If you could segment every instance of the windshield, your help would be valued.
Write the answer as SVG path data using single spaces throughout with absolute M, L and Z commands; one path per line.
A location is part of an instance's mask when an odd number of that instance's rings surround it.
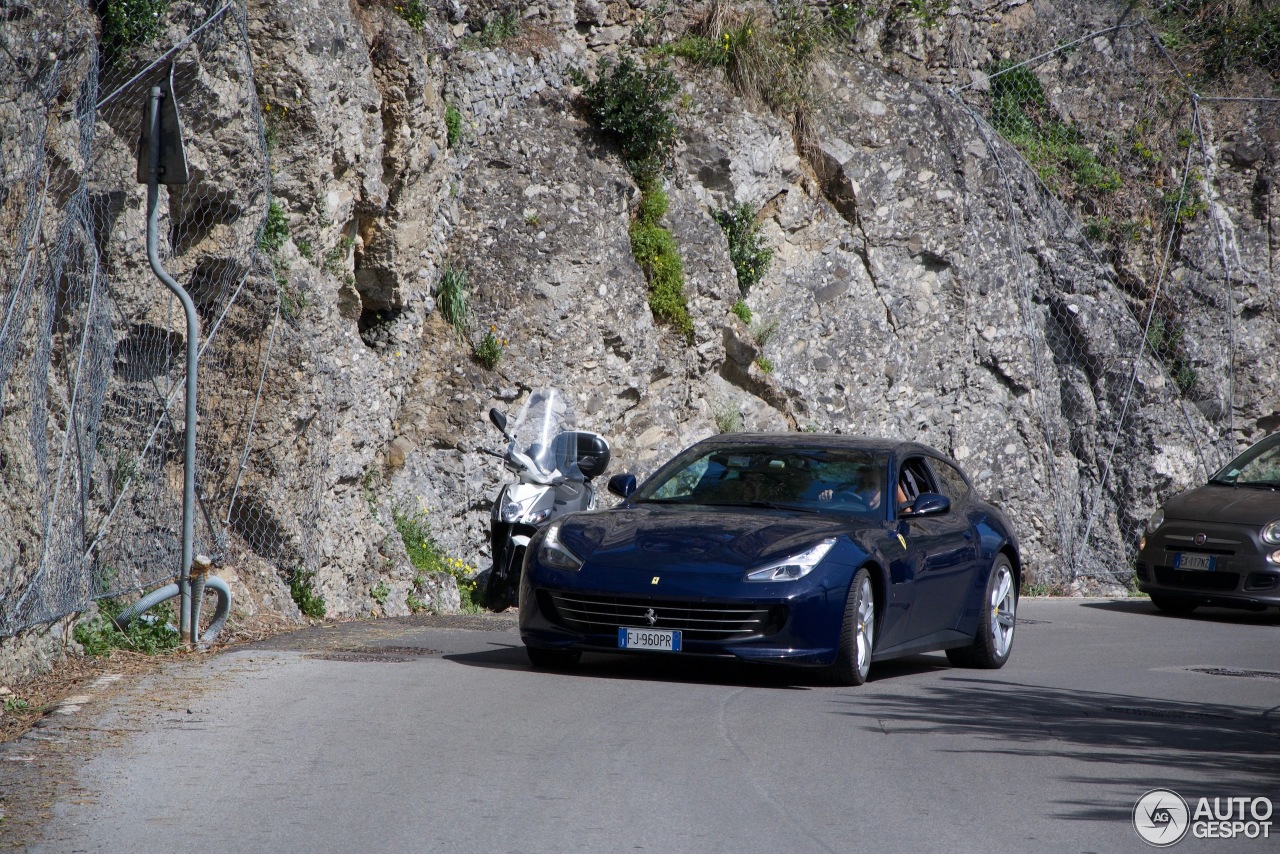
M 660 470 L 633 498 L 638 503 L 672 503 L 703 506 L 752 506 L 845 514 L 871 519 L 885 519 L 884 475 L 888 461 L 882 456 L 854 449 L 812 448 L 776 448 L 754 445 L 739 447 L 719 447 L 708 450 L 692 449 Z
M 1211 478 L 1211 483 L 1264 488 L 1280 488 L 1280 433 L 1276 433 L 1258 442 L 1234 459 L 1230 463 Z
M 527 456 L 539 473 L 548 476 L 558 473 L 572 479 L 583 479 L 577 465 L 577 443 L 565 440 L 557 441 L 557 437 L 574 431 L 576 422 L 570 400 L 557 389 L 549 387 L 534 391 L 524 403 L 511 430 L 512 441 L 508 447 L 508 456 L 518 453 Z

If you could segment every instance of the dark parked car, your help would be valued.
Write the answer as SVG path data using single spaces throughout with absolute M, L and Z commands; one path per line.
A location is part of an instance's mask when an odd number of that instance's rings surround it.
M 733 657 L 744 661 L 821 667 L 839 684 L 862 684 L 873 661 L 941 649 L 954 664 L 989 668 L 1002 667 L 1012 648 L 1021 566 L 1016 539 L 1006 515 L 980 498 L 955 462 L 929 447 L 913 443 L 808 434 L 728 434 L 705 440 L 681 452 L 638 488 L 632 475 L 615 475 L 608 487 L 626 500 L 614 509 L 569 515 L 540 532 L 528 547 L 520 591 L 519 627 L 532 664 L 545 667 L 571 666 L 584 651 L 655 655 Z
M 1216 474 L 1206 484 L 1176 496 L 1151 515 L 1141 541 L 1136 566 L 1137 585 L 1161 611 L 1186 615 L 1202 604 L 1262 610 L 1269 606 L 1280 606 L 1280 433 L 1273 434 L 1252 445 Z

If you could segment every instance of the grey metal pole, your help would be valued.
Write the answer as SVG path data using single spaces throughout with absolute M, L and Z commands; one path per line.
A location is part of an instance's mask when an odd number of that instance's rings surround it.
M 189 583 L 194 547 L 197 376 L 199 321 L 192 298 L 163 268 L 157 249 L 160 142 L 159 106 L 164 94 L 158 85 L 150 88 L 147 118 L 149 128 L 147 221 L 147 249 L 149 262 L 154 273 L 181 302 L 185 311 L 187 331 L 186 350 L 186 395 L 183 515 L 183 550 L 178 584 L 181 598 L 180 635 L 194 644 L 198 642 L 197 620 L 193 618 L 191 592 Z

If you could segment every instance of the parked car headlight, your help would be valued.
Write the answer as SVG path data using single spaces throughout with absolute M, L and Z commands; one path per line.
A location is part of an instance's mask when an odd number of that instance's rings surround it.
M 583 561 L 564 545 L 559 539 L 559 532 L 562 522 L 558 521 L 548 527 L 538 553 L 538 560 L 545 565 L 555 569 L 570 571 L 577 571 L 582 567 Z
M 1164 510 L 1161 507 L 1152 513 L 1147 522 L 1147 533 L 1152 533 L 1158 529 L 1163 523 L 1165 518 Z
M 1267 563 L 1275 567 L 1280 567 L 1280 548 L 1268 554 L 1266 558 Z
M 810 573 L 826 555 L 836 542 L 836 538 L 828 538 L 808 549 L 795 555 L 768 564 L 748 572 L 746 576 L 746 581 L 787 581 L 799 579 Z
M 1261 535 L 1263 542 L 1269 545 L 1280 545 L 1280 519 L 1268 523 L 1262 530 Z

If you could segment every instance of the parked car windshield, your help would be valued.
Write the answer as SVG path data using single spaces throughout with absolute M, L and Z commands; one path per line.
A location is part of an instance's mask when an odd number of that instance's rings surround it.
M 885 486 L 886 458 L 862 450 L 831 448 L 782 448 L 755 446 L 719 447 L 676 459 L 635 494 L 636 503 L 662 503 L 707 506 L 749 506 L 844 514 L 870 518 L 885 518 Z
M 1280 488 L 1280 432 L 1264 439 L 1252 446 L 1212 477 L 1210 482 L 1229 485 L 1265 488 Z

